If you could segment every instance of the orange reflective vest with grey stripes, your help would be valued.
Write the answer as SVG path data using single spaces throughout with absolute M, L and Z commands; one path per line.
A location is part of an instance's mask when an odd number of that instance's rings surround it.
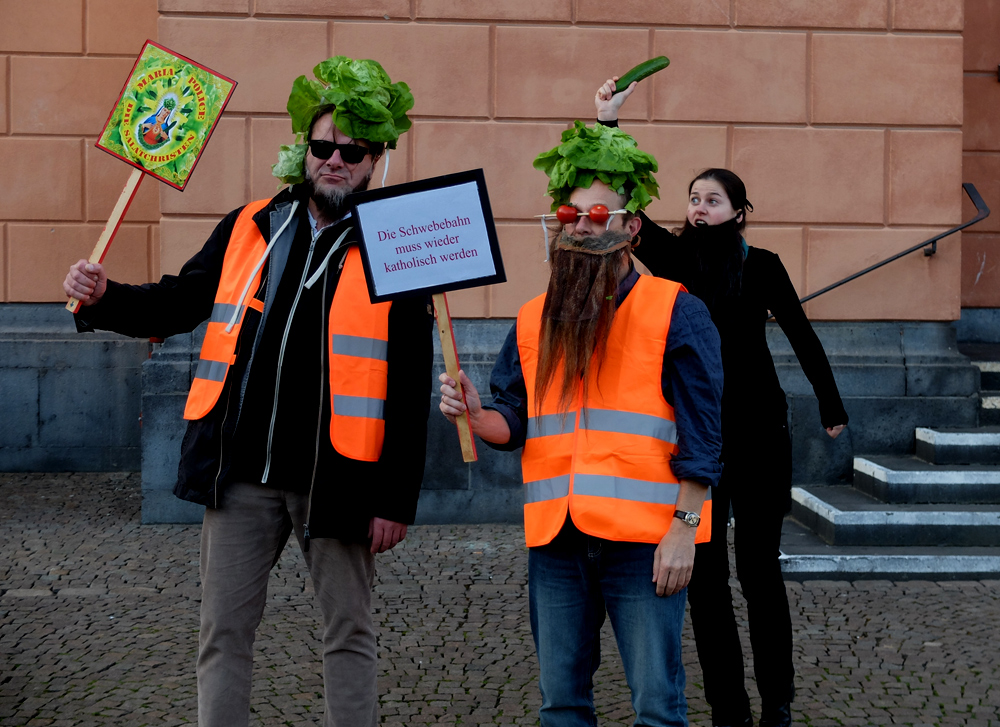
M 332 415 L 330 425 L 330 441 L 340 454 L 360 461 L 378 461 L 384 437 L 384 407 L 387 391 L 388 316 L 391 303 L 371 304 L 359 251 L 353 246 L 348 249 L 328 316 L 328 346 Z M 235 362 L 240 330 L 247 307 L 263 312 L 263 302 L 255 297 L 263 272 L 258 271 L 243 302 L 245 306 L 231 332 L 226 329 L 239 304 L 238 299 L 248 278 L 267 247 L 267 243 L 253 219 L 254 215 L 269 204 L 270 200 L 261 200 L 247 205 L 237 218 L 225 255 L 218 290 L 184 413 L 184 419 L 200 419 L 211 411 L 222 392 L 229 369 Z
M 587 402 L 582 402 L 582 383 L 564 415 L 557 410 L 557 385 L 553 385 L 542 403 L 535 399 L 535 385 L 544 294 L 523 305 L 517 319 L 518 348 L 528 396 L 527 438 L 521 455 L 525 494 L 524 516 L 527 546 L 534 547 L 550 543 L 563 526 L 568 512 L 577 528 L 593 536 L 618 541 L 658 543 L 671 526 L 680 485 L 669 464 L 677 449 L 677 435 L 673 409 L 662 394 L 661 374 L 674 300 L 683 287 L 671 281 L 641 275 L 617 312 L 609 336 L 602 365 L 591 369 Z M 705 542 L 710 539 L 711 501 L 706 499 L 694 541 Z

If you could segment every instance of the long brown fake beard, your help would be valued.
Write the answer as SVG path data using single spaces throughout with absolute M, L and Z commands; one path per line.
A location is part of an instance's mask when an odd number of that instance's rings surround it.
M 551 387 L 562 363 L 562 378 L 558 385 L 558 411 L 565 413 L 580 382 L 583 386 L 583 401 L 587 401 L 590 369 L 596 364 L 598 372 L 603 361 L 607 341 L 617 308 L 615 297 L 623 261 L 629 254 L 629 234 L 612 230 L 596 237 L 572 238 L 562 232 L 552 245 L 550 278 L 542 313 L 538 366 L 536 375 L 535 396 L 540 406 Z

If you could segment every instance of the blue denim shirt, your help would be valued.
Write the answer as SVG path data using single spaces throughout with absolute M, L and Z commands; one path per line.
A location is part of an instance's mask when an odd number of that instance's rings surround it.
M 723 385 L 720 338 L 706 305 L 695 296 L 681 291 L 675 300 L 661 374 L 661 385 L 665 399 L 673 406 L 678 435 L 678 454 L 670 461 L 673 472 L 678 479 L 689 479 L 711 487 L 717 485 L 721 476 L 721 408 Z M 510 440 L 504 444 L 487 443 L 492 449 L 510 451 L 524 446 L 527 427 L 527 390 L 520 362 L 515 323 L 509 332 L 491 374 L 492 404 L 484 404 L 484 408 L 494 409 L 505 417 L 511 432 Z M 617 289 L 616 303 L 620 306 L 640 276 L 633 268 Z

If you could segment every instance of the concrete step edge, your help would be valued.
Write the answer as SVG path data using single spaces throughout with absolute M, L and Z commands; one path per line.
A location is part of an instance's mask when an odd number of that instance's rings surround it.
M 952 555 L 948 556 L 923 554 L 905 555 L 871 554 L 789 554 L 781 553 L 779 560 L 783 574 L 787 576 L 807 576 L 836 575 L 869 577 L 889 574 L 895 576 L 971 576 L 981 577 L 1000 575 L 1000 555 Z
M 916 427 L 915 432 L 916 440 L 935 446 L 956 446 L 977 447 L 1000 446 L 1000 431 L 966 432 L 951 432 L 925 427 Z
M 839 509 L 800 487 L 792 487 L 792 499 L 802 507 L 814 513 L 834 526 L 904 527 L 915 526 L 938 526 L 970 528 L 996 527 L 1000 526 L 1000 512 L 968 511 L 904 511 L 887 509 L 882 510 L 845 511 Z
M 989 465 L 948 465 L 953 467 L 960 466 L 969 468 L 961 470 L 947 470 L 931 468 L 924 470 L 895 470 L 862 457 L 855 457 L 853 466 L 854 472 L 888 484 L 933 484 L 937 485 L 952 484 L 1000 485 L 1000 469 L 980 469 Z

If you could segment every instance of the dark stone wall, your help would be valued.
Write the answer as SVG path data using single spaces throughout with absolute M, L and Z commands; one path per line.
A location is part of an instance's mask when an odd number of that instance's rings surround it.
M 793 446 L 793 483 L 798 484 L 824 484 L 851 479 L 854 454 L 901 454 L 915 451 L 914 429 L 919 426 L 976 426 L 978 422 L 979 371 L 957 349 L 955 330 L 950 324 L 934 322 L 814 322 L 814 327 L 828 355 L 851 423 L 838 440 L 831 440 L 821 426 L 817 401 L 787 339 L 776 324 L 768 324 L 768 344 L 789 405 L 789 420 Z
M 178 335 L 155 347 L 149 360 L 150 343 L 106 334 L 75 334 L 70 315 L 59 306 L 0 305 L 0 388 L 5 414 L 0 420 L 0 471 L 85 471 L 142 469 L 144 522 L 190 522 L 199 520 L 201 508 L 177 500 L 172 494 L 184 425 L 182 412 L 202 334 Z M 851 422 L 844 434 L 833 442 L 822 429 L 813 392 L 780 328 L 771 323 L 766 334 L 788 402 L 796 484 L 832 483 L 850 478 L 853 455 L 913 452 L 915 426 L 973 426 L 977 425 L 979 373 L 956 349 L 956 327 L 944 322 L 819 322 L 814 325 L 829 355 Z M 463 463 L 455 429 L 437 411 L 437 376 L 444 368 L 437 340 L 434 378 L 428 387 L 432 402 L 425 481 L 418 510 L 419 523 L 518 521 L 522 513 L 519 454 L 498 452 L 477 441 L 478 462 Z M 512 320 L 454 320 L 461 364 L 480 391 L 487 392 L 491 368 Z
M 0 471 L 135 471 L 140 468 L 141 368 L 149 353 L 149 342 L 107 334 L 77 334 L 71 314 L 60 305 L 10 304 L 0 306 Z

